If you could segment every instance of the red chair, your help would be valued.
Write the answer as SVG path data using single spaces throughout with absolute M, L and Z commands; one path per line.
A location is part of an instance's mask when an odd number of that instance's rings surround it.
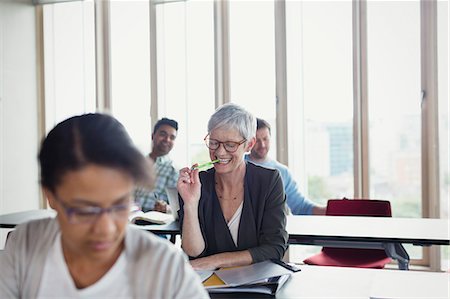
M 391 262 L 391 258 L 388 257 L 383 249 L 340 248 L 328 247 L 323 247 L 321 252 L 304 260 L 304 263 L 311 265 L 334 266 L 368 268 L 383 268 L 387 263 Z M 351 200 L 345 198 L 341 200 L 334 199 L 328 200 L 326 211 L 326 216 L 358 216 L 381 217 L 392 217 L 390 202 L 383 200 L 353 199 Z

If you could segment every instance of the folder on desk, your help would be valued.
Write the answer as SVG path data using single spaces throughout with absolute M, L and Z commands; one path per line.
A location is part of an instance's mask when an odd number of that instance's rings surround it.
M 203 284 L 209 293 L 231 293 L 240 292 L 259 293 L 273 295 L 278 291 L 289 278 L 292 272 L 292 271 L 282 266 L 271 261 L 263 261 L 265 262 L 256 263 L 248 266 L 225 268 L 215 271 Z

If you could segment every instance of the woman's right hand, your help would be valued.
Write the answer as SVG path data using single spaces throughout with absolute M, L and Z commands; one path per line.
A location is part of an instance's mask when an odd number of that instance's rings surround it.
M 201 194 L 201 185 L 199 177 L 199 169 L 192 170 L 191 168 L 186 167 L 179 170 L 179 176 L 177 184 L 177 188 L 180 195 L 183 200 L 185 206 L 186 205 L 196 204 L 199 202 Z

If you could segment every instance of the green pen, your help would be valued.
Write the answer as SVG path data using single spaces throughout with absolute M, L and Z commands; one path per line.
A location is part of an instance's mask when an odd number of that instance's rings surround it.
M 208 166 L 212 165 L 220 161 L 219 159 L 215 159 L 217 160 L 210 161 L 196 166 L 192 166 L 191 169 L 192 170 L 198 169 Z

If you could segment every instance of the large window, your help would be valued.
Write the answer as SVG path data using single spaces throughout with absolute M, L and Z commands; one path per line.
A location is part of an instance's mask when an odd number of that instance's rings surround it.
M 207 122 L 214 109 L 214 42 L 213 1 L 181 1 L 156 4 L 156 38 L 157 46 L 158 116 L 176 119 L 179 123 L 179 128 L 176 143 L 171 155 L 177 166 L 182 167 L 198 162 L 209 161 L 209 155 L 203 141 L 207 131 Z
M 353 197 L 353 146 L 352 43 L 352 3 L 348 1 L 339 2 L 287 1 L 286 7 L 287 94 L 289 125 L 289 166 L 295 177 L 303 194 L 316 203 L 326 205 L 327 200 L 331 198 Z M 300 262 L 305 258 L 319 251 L 322 247 L 304 246 L 291 246 L 290 257 L 293 261 Z
M 111 60 L 110 64 L 111 78 L 111 113 L 123 123 L 135 143 L 145 155 L 149 153 L 151 142 L 150 94 L 150 54 L 149 2 L 144 1 L 112 1 L 110 5 L 110 44 Z
M 95 44 L 94 1 L 84 1 L 82 2 L 73 2 L 45 5 L 43 9 L 43 33 L 45 85 L 45 127 L 47 133 L 54 125 L 70 116 L 88 112 L 94 112 L 96 103 L 95 72 Z
M 256 116 L 265 119 L 271 124 L 272 130 L 272 139 L 274 144 L 271 148 L 269 155 L 274 158 L 276 157 L 276 148 L 275 144 L 276 136 L 276 118 L 275 71 L 275 47 L 274 24 L 274 1 L 231 1 L 229 9 L 230 39 L 230 79 L 231 101 L 243 106 Z M 251 21 L 248 20 L 251 15 Z
M 421 138 L 420 43 L 420 2 L 369 2 L 367 7 L 368 33 L 368 55 L 369 141 L 370 191 L 371 197 L 390 200 L 394 217 L 407 217 L 420 218 L 422 214 L 421 183 Z M 411 258 L 422 258 L 422 251 L 420 247 L 411 246 L 407 248 Z
M 421 217 L 421 122 L 420 61 L 420 2 L 368 2 L 368 54 L 369 99 L 370 193 L 373 198 L 387 199 L 391 202 L 394 217 Z
M 306 2 L 286 2 L 286 12 L 288 97 L 289 109 L 292 113 L 290 119 L 294 125 L 290 136 L 294 141 L 292 156 L 293 165 L 289 165 L 294 171 L 296 178 L 307 197 L 318 203 L 325 204 L 329 198 L 353 197 L 353 136 L 352 55 L 352 2 L 320 2 L 308 1 Z

